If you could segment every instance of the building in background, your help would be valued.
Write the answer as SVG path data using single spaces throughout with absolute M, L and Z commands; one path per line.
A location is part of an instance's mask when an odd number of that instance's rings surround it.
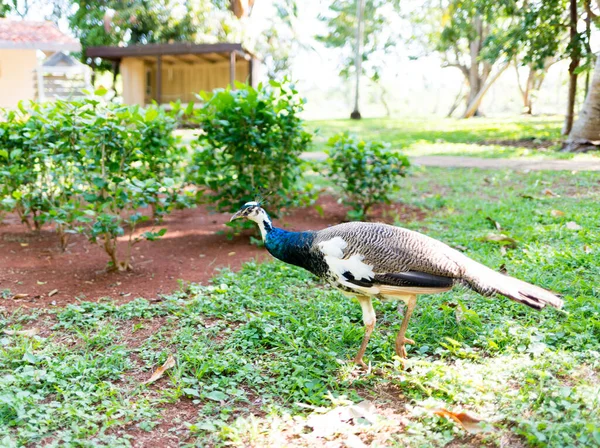
M 8 19 L 0 19 L 0 107 L 15 108 L 20 100 L 44 100 L 59 96 L 72 96 L 80 87 L 80 83 L 71 83 L 72 79 L 80 77 L 89 84 L 89 77 L 86 78 L 87 69 L 82 64 L 78 65 L 66 60 L 70 56 L 65 55 L 51 59 L 53 55 L 60 52 L 81 51 L 81 46 L 79 41 L 63 33 L 51 22 L 20 21 Z M 46 92 L 45 77 L 56 78 L 57 74 L 66 82 L 61 84 L 58 79 L 52 79 L 53 85 L 50 92 Z M 44 69 L 41 54 L 50 58 L 51 63 Z M 68 66 L 72 68 L 58 68 Z
M 97 58 L 113 62 L 114 76 L 121 73 L 122 83 L 122 95 L 124 103 L 129 104 L 145 105 L 152 103 L 165 104 L 179 100 L 183 102 L 197 102 L 196 94 L 201 91 L 210 91 L 216 88 L 223 88 L 237 81 L 255 85 L 257 77 L 255 72 L 257 67 L 256 59 L 238 43 L 194 44 L 190 43 L 133 45 L 125 47 L 89 47 L 85 54 L 93 60 Z

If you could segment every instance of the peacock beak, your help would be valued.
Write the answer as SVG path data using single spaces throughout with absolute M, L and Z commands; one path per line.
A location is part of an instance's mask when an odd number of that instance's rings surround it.
M 240 210 L 235 213 L 235 215 L 234 213 L 230 219 L 230 223 L 231 222 L 235 220 L 243 217 L 243 213 L 242 215 L 243 210 Z

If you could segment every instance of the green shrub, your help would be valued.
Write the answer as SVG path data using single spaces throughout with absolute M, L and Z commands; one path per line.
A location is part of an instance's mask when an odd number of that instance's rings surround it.
M 143 240 L 153 240 L 165 234 L 165 229 L 136 234 L 136 227 L 151 218 L 139 212 L 141 208 L 150 207 L 157 222 L 174 207 L 183 202 L 184 171 L 183 167 L 187 153 L 172 135 L 177 121 L 156 106 L 142 109 L 136 106 L 124 106 L 105 102 L 99 97 L 106 92 L 96 91 L 97 95 L 78 102 L 58 102 L 20 106 L 20 114 L 10 113 L 0 125 L 0 199 L 5 210 L 17 212 L 25 224 L 32 218 L 37 227 L 46 221 L 55 224 L 63 250 L 66 246 L 68 233 L 82 232 L 90 242 L 100 244 L 110 258 L 109 268 L 123 270 L 130 269 L 131 246 Z M 117 240 L 123 236 L 128 243 L 125 254 L 117 254 Z
M 303 122 L 298 115 L 302 111 L 304 102 L 293 87 L 272 81 L 269 86 L 259 85 L 257 89 L 237 83 L 235 90 L 227 89 L 201 94 L 205 102 L 204 106 L 196 111 L 195 118 L 202 130 L 198 140 L 199 149 L 195 151 L 193 181 L 202 188 L 201 199 L 219 211 L 232 211 L 244 202 L 253 200 L 260 194 L 269 194 L 269 202 L 273 210 L 293 203 L 298 198 L 297 181 L 300 174 L 300 155 L 311 142 L 311 135 L 303 129 Z
M 15 211 L 22 222 L 31 228 L 31 223 L 29 217 L 31 212 L 30 205 L 25 192 L 35 181 L 36 177 L 34 167 L 27 149 L 23 144 L 23 130 L 25 123 L 16 113 L 11 111 L 0 116 L 0 203 L 4 211 Z
M 327 176 L 339 190 L 345 203 L 353 208 L 349 214 L 352 219 L 361 219 L 365 217 L 372 206 L 381 202 L 390 204 L 391 194 L 399 189 L 399 177 L 405 176 L 409 161 L 405 156 L 390 152 L 387 144 L 376 141 L 365 141 L 353 136 L 343 133 L 332 137 L 327 143 L 331 148 L 326 151 L 328 155 L 327 163 L 329 170 Z
M 151 205 L 153 217 L 158 219 L 165 215 L 174 206 L 190 206 L 189 199 L 183 192 L 185 164 L 188 160 L 188 150 L 180 144 L 179 139 L 173 133 L 178 123 L 176 118 L 160 107 L 153 106 L 140 111 L 138 126 L 140 131 L 140 150 L 143 155 L 143 171 L 148 174 L 143 176 L 169 180 L 161 185 L 160 193 L 151 198 Z

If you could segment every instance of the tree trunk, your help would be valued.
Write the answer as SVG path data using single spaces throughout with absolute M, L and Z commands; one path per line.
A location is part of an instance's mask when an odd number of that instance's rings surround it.
M 593 149 L 597 149 L 600 144 L 600 58 L 597 58 L 589 91 L 577 120 L 574 124 L 566 142 L 562 150 L 568 152 L 584 152 Z
M 357 32 L 356 36 L 355 59 L 356 80 L 355 85 L 355 100 L 354 109 L 350 117 L 352 119 L 361 119 L 361 115 L 359 109 L 359 101 L 360 79 L 362 72 L 361 66 L 362 60 L 362 49 L 364 29 L 363 16 L 364 16 L 365 0 L 356 0 L 357 4 Z
M 568 95 L 567 110 L 564 125 L 562 131 L 562 135 L 569 135 L 573 126 L 575 101 L 576 97 L 577 83 L 577 74 L 576 70 L 579 65 L 580 53 L 578 45 L 577 26 L 578 17 L 577 6 L 577 0 L 570 0 L 570 43 L 571 59 L 569 67 L 569 80 Z
M 470 118 L 475 116 L 482 101 L 484 96 L 492 85 L 508 67 L 509 63 L 507 62 L 501 67 L 499 69 L 494 75 L 490 77 L 487 83 L 481 89 L 477 94 L 477 95 L 469 105 L 461 118 Z
M 524 86 L 522 86 L 519 74 L 518 65 L 515 65 L 518 85 L 522 97 L 523 105 L 523 114 L 528 115 L 533 115 L 533 102 L 534 98 L 541 88 L 545 75 L 550 67 L 555 61 L 548 57 L 542 70 L 535 69 L 533 65 L 529 63 L 528 67 L 529 73 Z
M 468 80 L 470 89 L 467 98 L 467 110 L 473 104 L 479 93 L 482 87 L 482 78 L 480 74 L 480 63 L 479 58 L 483 41 L 483 26 L 482 19 L 478 16 L 474 18 L 474 27 L 477 34 L 477 38 L 470 42 L 469 46 L 470 52 L 470 63 Z M 472 115 L 478 115 L 478 110 L 475 111 Z
M 465 96 L 463 92 L 463 87 L 465 84 L 463 83 L 457 95 L 446 116 L 446 118 L 451 118 L 452 115 L 458 107 L 462 101 Z
M 515 66 L 517 78 L 517 83 L 522 97 L 523 105 L 523 109 L 522 113 L 526 115 L 532 115 L 532 93 L 535 76 L 535 70 L 532 65 L 528 66 L 529 73 L 526 81 L 524 86 L 521 85 L 521 81 L 519 72 L 519 68 L 517 63 L 515 63 Z

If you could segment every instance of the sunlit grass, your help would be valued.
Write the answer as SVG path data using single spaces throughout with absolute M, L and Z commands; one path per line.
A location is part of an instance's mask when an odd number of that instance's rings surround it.
M 194 410 L 170 431 L 180 439 L 199 446 L 269 446 L 293 446 L 302 442 L 302 434 L 310 433 L 305 420 L 316 405 L 329 409 L 341 395 L 356 403 L 367 398 L 392 424 L 365 425 L 356 431 L 365 442 L 380 437 L 387 446 L 438 447 L 455 441 L 456 446 L 600 446 L 600 237 L 600 186 L 596 173 L 517 172 L 417 168 L 403 182 L 398 200 L 427 210 L 427 220 L 397 223 L 439 238 L 489 266 L 560 292 L 565 300 L 565 313 L 548 308 L 540 313 L 502 298 L 485 298 L 463 288 L 435 296 L 421 296 L 407 333 L 417 344 L 408 348 L 410 358 L 405 370 L 394 356 L 394 338 L 402 319 L 393 303 L 375 303 L 378 321 L 365 358 L 374 366 L 371 374 L 358 374 L 348 362 L 356 352 L 363 334 L 360 306 L 335 291 L 321 286 L 305 271 L 279 263 L 249 264 L 236 274 L 225 270 L 210 286 L 188 285 L 157 303 L 140 300 L 119 307 L 109 302 L 83 303 L 42 313 L 27 311 L 0 315 L 0 325 L 5 329 L 42 328 L 40 336 L 0 336 L 0 439 L 5 446 L 29 445 L 86 446 L 91 445 L 128 446 L 128 431 L 151 431 L 164 419 L 165 409 L 185 403 Z M 435 407 L 470 410 L 484 418 L 495 431 L 472 437 L 449 421 L 430 412 Z M 139 384 L 172 353 L 178 364 L 151 387 Z M 487 234 L 501 232 L 517 240 L 515 249 L 484 240 Z M 341 443 L 349 434 L 332 436 Z M 568 222 L 575 222 L 581 229 L 569 229 Z M 305 446 L 326 443 L 322 438 Z
M 518 158 L 522 157 L 541 158 L 565 158 L 588 159 L 597 158 L 599 153 L 595 152 L 585 155 L 573 155 L 559 152 L 563 136 L 561 136 L 562 117 L 554 116 L 528 117 L 524 115 L 507 118 L 476 118 L 468 120 L 433 118 L 408 119 L 404 118 L 385 118 L 354 120 L 324 120 L 307 122 L 308 129 L 316 132 L 312 151 L 324 151 L 328 138 L 337 133 L 346 131 L 356 134 L 365 139 L 381 140 L 390 144 L 392 149 L 402 150 L 411 156 L 430 155 L 442 155 L 469 156 L 491 158 Z M 519 145 L 518 141 L 526 141 L 527 145 Z

